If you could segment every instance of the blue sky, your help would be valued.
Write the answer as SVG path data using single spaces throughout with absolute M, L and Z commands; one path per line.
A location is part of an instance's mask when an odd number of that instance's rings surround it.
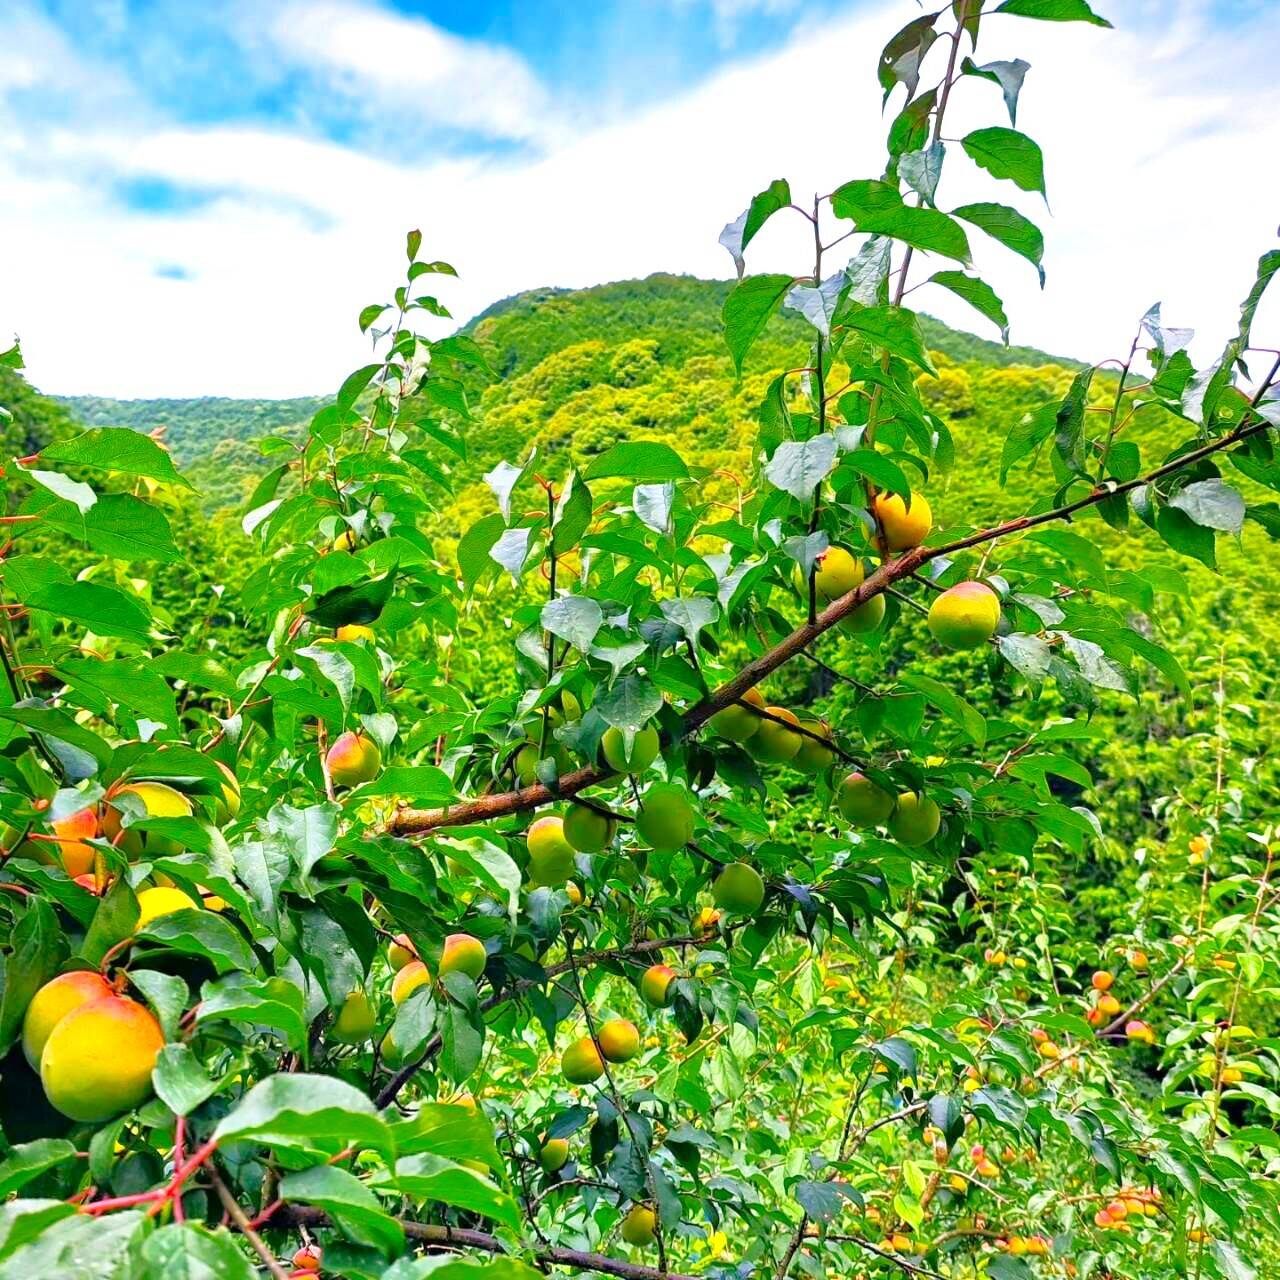
M 445 297 L 460 319 L 523 287 L 589 284 L 662 270 L 724 276 L 732 267 L 715 238 L 755 192 L 779 175 L 806 192 L 879 173 L 883 132 L 874 62 L 887 36 L 921 11 L 909 0 L 36 0 L 0 3 L 0 329 L 20 332 L 36 384 L 55 391 L 126 395 L 307 393 L 326 390 L 364 358 L 353 315 L 394 283 L 404 230 L 422 225 L 432 254 L 455 260 L 462 277 Z M 1274 16 L 1265 0 L 1095 0 L 1118 29 L 989 19 L 980 58 L 1022 56 L 1031 62 L 1018 123 L 1046 148 L 1052 213 L 1011 188 L 994 195 L 954 146 L 944 171 L 942 208 L 978 198 L 1012 202 L 1045 226 L 1049 282 L 1043 294 L 1023 265 L 986 257 L 977 265 L 1007 300 L 1016 340 L 1097 358 L 1126 345 L 1137 315 L 1159 297 L 1171 322 L 1198 326 L 1207 352 L 1221 341 L 1258 254 L 1273 244 L 1280 192 L 1276 166 L 1259 161 L 1280 143 Z M 801 270 L 806 251 L 785 227 L 770 228 L 753 247 L 752 270 Z M 969 80 L 956 95 L 956 128 L 1000 122 L 994 88 Z M 913 301 L 969 328 L 976 319 L 928 290 Z

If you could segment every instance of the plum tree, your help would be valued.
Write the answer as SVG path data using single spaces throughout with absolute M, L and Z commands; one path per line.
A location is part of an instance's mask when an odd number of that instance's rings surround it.
M 282 1269 L 383 1278 L 443 1265 L 493 1280 L 566 1272 L 620 1277 L 1146 1277 L 1246 1280 L 1275 1253 L 1276 1014 L 1266 998 L 1280 980 L 1280 784 L 1266 716 L 1278 690 L 1266 660 L 1280 346 L 1264 335 L 1280 254 L 1266 253 L 1211 364 L 1152 307 L 1119 357 L 1072 365 L 956 332 L 924 315 L 946 294 L 1007 335 L 1011 318 L 977 267 L 1005 252 L 1039 278 L 1045 240 L 1032 220 L 1049 162 L 1015 118 L 1027 64 L 1013 57 L 1022 20 L 1101 23 L 1085 2 L 957 0 L 908 14 L 875 66 L 888 152 L 869 167 L 827 174 L 815 199 L 776 177 L 724 229 L 731 281 L 675 279 L 517 296 L 438 339 L 453 272 L 410 233 L 402 275 L 357 317 L 372 352 L 331 400 L 272 430 L 231 514 L 208 515 L 185 486 L 188 453 L 125 405 L 85 430 L 22 383 L 18 347 L 0 352 L 6 487 L 0 777 L 0 1121 L 7 1203 L 0 1275 L 46 1275 L 74 1265 L 125 1279 Z M 312 335 L 269 298 L 281 361 Z M 1248 199 L 1258 185 L 1219 165 L 1222 199 Z M 766 223 L 777 272 L 749 263 Z M 861 127 L 817 113 L 815 139 Z

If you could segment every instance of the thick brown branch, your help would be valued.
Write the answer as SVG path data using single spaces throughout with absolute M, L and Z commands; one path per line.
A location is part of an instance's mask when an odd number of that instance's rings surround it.
M 548 1247 L 537 1251 L 535 1256 L 542 1265 L 552 1265 L 630 1280 L 698 1280 L 690 1275 L 673 1272 L 664 1273 L 655 1268 L 603 1255 L 561 1247 Z M 425 1224 L 401 1219 L 407 1238 L 430 1247 L 468 1248 L 497 1255 L 505 1255 L 508 1247 L 493 1235 L 476 1230 Z M 328 1225 L 330 1221 L 321 1210 L 298 1206 L 285 1206 L 273 1216 L 272 1225 L 306 1226 L 316 1228 Z
M 693 733 L 715 714 L 742 698 L 746 692 L 807 648 L 817 638 L 871 598 L 916 573 L 928 561 L 1072 516 L 1115 495 L 1122 495 L 1184 469 L 1205 458 L 1270 429 L 1266 421 L 1241 426 L 1234 431 L 1130 481 L 1096 488 L 1074 502 L 1033 515 L 1014 518 L 940 545 L 912 549 L 880 566 L 857 588 L 829 604 L 813 621 L 800 625 L 772 649 L 748 663 L 732 678 L 687 712 L 681 722 L 680 737 Z M 401 809 L 388 821 L 387 833 L 398 836 L 422 835 L 443 827 L 486 821 L 566 799 L 612 775 L 596 766 L 586 766 L 562 777 L 555 792 L 541 783 L 504 793 L 480 797 L 442 809 Z

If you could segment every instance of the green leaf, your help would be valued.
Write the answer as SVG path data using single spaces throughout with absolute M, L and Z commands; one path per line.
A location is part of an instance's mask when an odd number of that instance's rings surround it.
M 492 560 L 507 570 L 514 582 L 518 583 L 525 569 L 529 556 L 532 531 L 529 527 L 518 527 L 507 530 L 500 535 L 488 553 Z
M 987 738 L 987 726 L 985 718 L 971 705 L 942 683 L 924 675 L 909 672 L 899 677 L 903 684 L 918 691 L 947 717 L 956 723 L 970 740 L 980 747 L 984 746 Z
M 55 499 L 49 494 L 32 495 L 23 503 L 22 514 L 39 514 L 44 525 L 57 529 L 101 554 L 125 561 L 154 561 L 164 563 L 176 563 L 180 557 L 167 519 L 159 508 L 129 493 L 98 494 L 97 501 L 84 513 L 70 503 Z
M 280 976 L 261 980 L 245 973 L 237 972 L 204 984 L 196 1018 L 197 1025 L 217 1019 L 280 1030 L 288 1046 L 298 1051 L 304 1043 L 307 1029 L 303 993 L 296 984 Z
M 933 252 L 966 264 L 972 260 L 966 234 L 950 215 L 934 209 L 906 205 L 896 187 L 876 180 L 856 180 L 843 185 L 832 196 L 832 208 L 837 217 L 853 219 L 859 231 L 890 237 L 924 251 Z
M 188 1005 L 189 993 L 186 982 L 180 976 L 147 969 L 131 969 L 128 975 L 130 983 L 137 989 L 151 1006 L 159 1021 L 166 1040 L 177 1040 L 179 1036 L 179 1023 Z
M 637 731 L 649 722 L 662 706 L 662 696 L 648 681 L 636 676 L 628 676 L 617 682 L 609 691 L 597 696 L 594 708 L 607 723 L 624 731 L 628 730 Z
M 257 1280 L 258 1272 L 226 1229 L 211 1230 L 202 1224 L 188 1222 L 183 1224 L 171 1223 L 160 1228 L 147 1239 L 141 1250 L 143 1268 L 134 1280 Z
M 151 622 L 150 614 L 137 599 L 111 587 L 88 581 L 75 581 L 71 583 L 42 587 L 25 601 L 30 608 L 49 612 L 83 626 L 99 635 L 117 637 L 144 644 L 148 641 Z
M 940 13 L 936 12 L 912 19 L 889 41 L 881 52 L 877 73 L 886 103 L 896 85 L 905 84 L 908 102 L 914 97 L 918 86 L 921 64 L 939 35 L 934 28 Z
M 144 717 L 173 729 L 178 723 L 173 693 L 164 680 L 150 666 L 128 659 L 107 660 L 69 657 L 61 661 L 57 668 L 58 674 L 74 689 L 87 689 L 123 709 L 135 718 Z
M 240 933 L 228 922 L 215 913 L 206 910 L 188 908 L 156 918 L 137 933 L 140 940 L 159 942 L 176 951 L 203 956 L 212 961 L 219 972 L 236 969 L 251 970 L 256 968 L 256 961 L 252 951 Z
M 621 441 L 594 460 L 585 474 L 588 480 L 613 477 L 625 477 L 635 483 L 657 483 L 666 481 L 687 479 L 689 474 L 685 463 L 671 446 L 658 441 Z
M 391 598 L 395 584 L 396 572 L 394 568 L 382 575 L 358 584 L 343 585 L 323 594 L 311 604 L 307 611 L 311 618 L 320 626 L 333 629 L 350 624 L 366 625 L 377 620 Z
M 1037 226 L 1015 209 L 996 203 L 975 203 L 953 210 L 954 216 L 972 224 L 1003 245 L 1031 262 L 1036 268 L 1042 289 L 1046 281 L 1042 264 L 1044 245 L 1043 235 Z
M 1015 126 L 1018 100 L 1026 73 L 1030 68 L 1030 64 L 1021 59 L 994 62 L 979 66 L 966 56 L 961 67 L 962 73 L 990 80 L 1000 86 L 1010 118 L 1010 123 Z
M 945 145 L 941 142 L 935 142 L 926 148 L 906 153 L 899 158 L 898 170 L 901 177 L 928 205 L 933 205 L 945 155 Z
M 1090 366 L 1077 374 L 1055 415 L 1055 444 L 1058 454 L 1066 465 L 1078 473 L 1083 473 L 1084 422 L 1089 390 L 1095 370 Z
M 603 611 L 596 601 L 587 597 L 565 595 L 550 601 L 543 607 L 540 617 L 541 625 L 554 636 L 566 641 L 580 652 L 587 653 L 604 620 Z
M 513 1198 L 480 1173 L 435 1154 L 425 1152 L 404 1157 L 397 1161 L 393 1171 L 382 1171 L 375 1175 L 374 1185 L 412 1198 L 420 1202 L 439 1202 L 479 1214 L 517 1231 L 521 1220 L 519 1210 Z
M 970 132 L 962 141 L 964 149 L 976 163 L 998 179 L 1008 179 L 1024 190 L 1038 192 L 1046 196 L 1042 152 L 1033 140 L 1016 130 L 996 126 Z
M 386 796 L 402 796 L 419 806 L 441 806 L 457 798 L 456 790 L 445 771 L 431 765 L 390 766 L 382 770 L 374 780 L 359 787 L 352 794 L 361 797 Z
M 737 372 L 741 374 L 744 359 L 750 348 L 760 335 L 794 283 L 794 277 L 774 274 L 749 277 L 740 281 L 727 297 L 722 309 L 725 338 Z M 654 480 L 677 478 L 670 476 L 636 475 L 635 480 Z M 588 479 L 599 474 L 594 465 L 588 472 Z M 616 446 L 603 456 L 607 458 L 623 446 Z
M 80 957 L 91 966 L 97 966 L 111 947 L 132 935 L 140 913 L 134 893 L 126 877 L 117 878 L 108 891 L 100 900 L 79 952 Z
M 0 1280 L 31 1280 L 35 1277 L 63 1280 L 119 1280 L 128 1273 L 130 1255 L 151 1224 L 143 1210 L 125 1209 L 102 1216 L 93 1216 L 76 1213 L 56 1221 L 46 1218 L 49 1224 L 36 1236 L 10 1253 L 0 1265 Z
M 76 1149 L 74 1144 L 64 1139 L 56 1138 L 43 1138 L 12 1147 L 0 1164 L 0 1196 L 7 1197 L 13 1192 L 49 1170 L 75 1157 Z
M 169 1043 L 161 1051 L 152 1072 L 153 1085 L 157 1095 L 175 1115 L 187 1115 L 214 1094 L 218 1088 L 218 1082 L 210 1079 L 189 1045 Z
M 62 465 L 74 465 L 103 471 L 150 478 L 161 482 L 175 484 L 190 489 L 191 485 L 175 468 L 169 452 L 149 436 L 125 427 L 94 428 L 76 437 L 43 449 L 39 455 L 42 462 L 52 462 Z
M 1009 336 L 1009 326 L 1002 302 L 991 286 L 979 278 L 956 271 L 940 271 L 930 277 L 930 281 L 946 288 L 967 302 L 982 315 L 993 322 L 1000 331 L 1002 340 L 1007 344 Z
M 1173 507 L 1162 507 L 1156 515 L 1156 529 L 1161 538 L 1176 551 L 1200 561 L 1212 569 L 1216 569 L 1215 534 L 1213 530 L 1196 522 L 1183 512 Z
M 928 355 L 919 321 L 915 313 L 903 307 L 881 306 L 862 309 L 849 316 L 844 323 L 872 342 L 916 365 L 926 372 L 936 376 L 937 372 Z
M 911 489 L 910 481 L 898 465 L 885 455 L 872 448 L 859 448 L 844 455 L 840 462 L 841 469 L 847 467 L 873 482 L 879 488 L 900 495 L 904 501 L 909 500 Z
M 212 1135 L 218 1142 L 253 1141 L 286 1147 L 303 1147 L 316 1143 L 366 1146 L 390 1155 L 395 1147 L 389 1130 L 367 1095 L 341 1080 L 332 1077 L 299 1073 L 276 1074 L 257 1083 L 216 1127 Z
M 1241 307 L 1241 320 L 1239 342 L 1241 349 L 1249 345 L 1253 321 L 1260 301 L 1267 287 L 1280 270 L 1280 250 L 1270 250 L 1259 259 L 1255 281 L 1246 299 Z
M 802 441 L 785 441 L 776 448 L 765 469 L 765 475 L 771 484 L 802 502 L 810 501 L 821 482 L 834 469 L 838 452 L 836 437 L 830 432 Z
M 492 1125 L 484 1113 L 474 1108 L 456 1104 L 423 1103 L 412 1117 L 392 1126 L 398 1150 L 408 1156 L 424 1152 L 453 1161 L 472 1159 L 482 1160 L 491 1170 L 502 1171 L 505 1165 L 496 1148 Z
M 1023 416 L 1006 437 L 1002 451 L 1000 473 L 1000 484 L 1005 485 L 1009 471 L 1014 464 L 1031 453 L 1053 434 L 1057 425 L 1058 405 L 1047 404 Z
M 33 1239 L 62 1218 L 78 1216 L 78 1208 L 63 1201 L 40 1199 L 19 1199 L 0 1205 L 0 1260 Z M 0 355 L 0 365 L 4 361 Z
M 1052 21 L 1084 21 L 1100 27 L 1109 28 L 1113 24 L 1095 14 L 1085 0 L 1005 0 L 993 12 Z
M 404 1247 L 404 1231 L 402 1226 L 382 1208 L 376 1196 L 354 1175 L 343 1169 L 322 1165 L 287 1175 L 281 1181 L 278 1194 L 287 1202 L 301 1201 L 322 1208 L 350 1239 L 390 1255 L 402 1252 Z
M 111 748 L 98 735 L 78 724 L 65 713 L 54 708 L 36 707 L 9 707 L 0 709 L 0 719 L 11 721 L 47 739 L 55 739 L 68 744 L 85 753 L 101 766 L 107 765 L 112 757 Z
M 505 523 L 501 514 L 493 513 L 480 519 L 470 526 L 459 540 L 457 550 L 458 565 L 465 585 L 469 588 L 475 585 L 492 563 L 490 556 L 493 546 L 505 531 Z
M 749 243 L 772 215 L 791 203 L 789 184 L 784 180 L 779 179 L 772 182 L 766 189 L 755 196 L 746 210 L 733 222 L 726 225 L 719 237 L 719 243 L 729 251 L 734 261 L 739 280 L 745 271 L 744 253 Z
M 24 469 L 22 473 L 29 477 L 59 499 L 75 507 L 82 517 L 95 505 L 97 498 L 95 491 L 88 485 L 70 478 L 58 472 Z
M 67 953 L 67 944 L 53 907 L 44 899 L 32 897 L 10 932 L 10 950 L 4 958 L 0 974 L 3 978 L 3 996 L 0 1000 L 0 1054 L 6 1052 L 18 1038 L 27 1007 L 37 991 L 56 974 Z
M 573 548 L 590 525 L 593 512 L 592 496 L 584 479 L 576 472 L 571 472 L 557 501 L 553 521 L 552 549 L 555 554 L 561 555 Z
M 1199 525 L 1218 531 L 1239 534 L 1242 528 L 1246 512 L 1244 499 L 1239 492 L 1219 479 L 1214 478 L 1189 484 L 1170 499 L 1169 506 L 1183 512 Z

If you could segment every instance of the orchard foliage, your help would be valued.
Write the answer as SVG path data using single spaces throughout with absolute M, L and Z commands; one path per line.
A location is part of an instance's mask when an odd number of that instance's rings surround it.
M 1276 1245 L 1278 1156 L 1276 776 L 1254 714 L 1267 673 L 1226 644 L 1198 657 L 1176 641 L 1186 582 L 1154 544 L 1212 566 L 1249 520 L 1276 534 L 1276 362 L 1258 363 L 1252 321 L 1280 254 L 1264 255 L 1223 356 L 1204 370 L 1152 307 L 1125 358 L 1072 372 L 1050 398 L 1043 376 L 1009 373 L 1029 398 L 973 496 L 947 481 L 984 450 L 964 370 L 935 360 L 907 293 L 949 289 L 1006 332 L 1003 304 L 974 268 L 975 252 L 1011 251 L 1040 272 L 1043 236 L 1019 205 L 1045 190 L 1045 159 L 1015 124 L 1025 62 L 976 63 L 980 34 L 1010 17 L 1101 22 L 1082 0 L 962 0 L 912 20 L 887 46 L 877 69 L 891 112 L 887 167 L 802 204 L 776 180 L 722 233 L 739 275 L 723 302 L 724 341 L 741 370 L 784 307 L 807 325 L 808 356 L 762 381 L 753 444 L 734 463 L 642 433 L 584 440 L 488 396 L 492 348 L 469 333 L 428 341 L 414 325 L 454 274 L 409 234 L 405 279 L 358 318 L 375 352 L 306 427 L 261 442 L 269 464 L 243 508 L 235 643 L 218 647 L 183 609 L 179 584 L 197 574 L 169 520 L 189 482 L 154 437 L 67 424 L 9 465 L 0 652 L 11 697 L 0 713 L 3 911 L 0 1276 L 255 1275 L 531 1277 L 548 1268 L 619 1276 L 1250 1277 L 1263 1274 Z M 1132 802 L 1105 725 L 1152 728 L 1161 717 L 1184 751 L 1167 791 Z M 486 471 L 490 508 L 447 537 L 470 440 L 492 432 L 542 441 Z M 746 275 L 751 240 L 768 218 L 795 220 L 798 273 Z M 657 351 L 640 339 L 609 353 L 609 389 L 649 381 Z M 944 123 L 958 92 L 991 95 L 994 122 L 956 141 Z M 992 201 L 947 208 L 945 173 L 972 163 L 992 177 Z M 542 390 L 597 390 L 553 351 L 537 351 Z M 1104 943 L 1087 934 L 1081 894 L 1110 924 Z

